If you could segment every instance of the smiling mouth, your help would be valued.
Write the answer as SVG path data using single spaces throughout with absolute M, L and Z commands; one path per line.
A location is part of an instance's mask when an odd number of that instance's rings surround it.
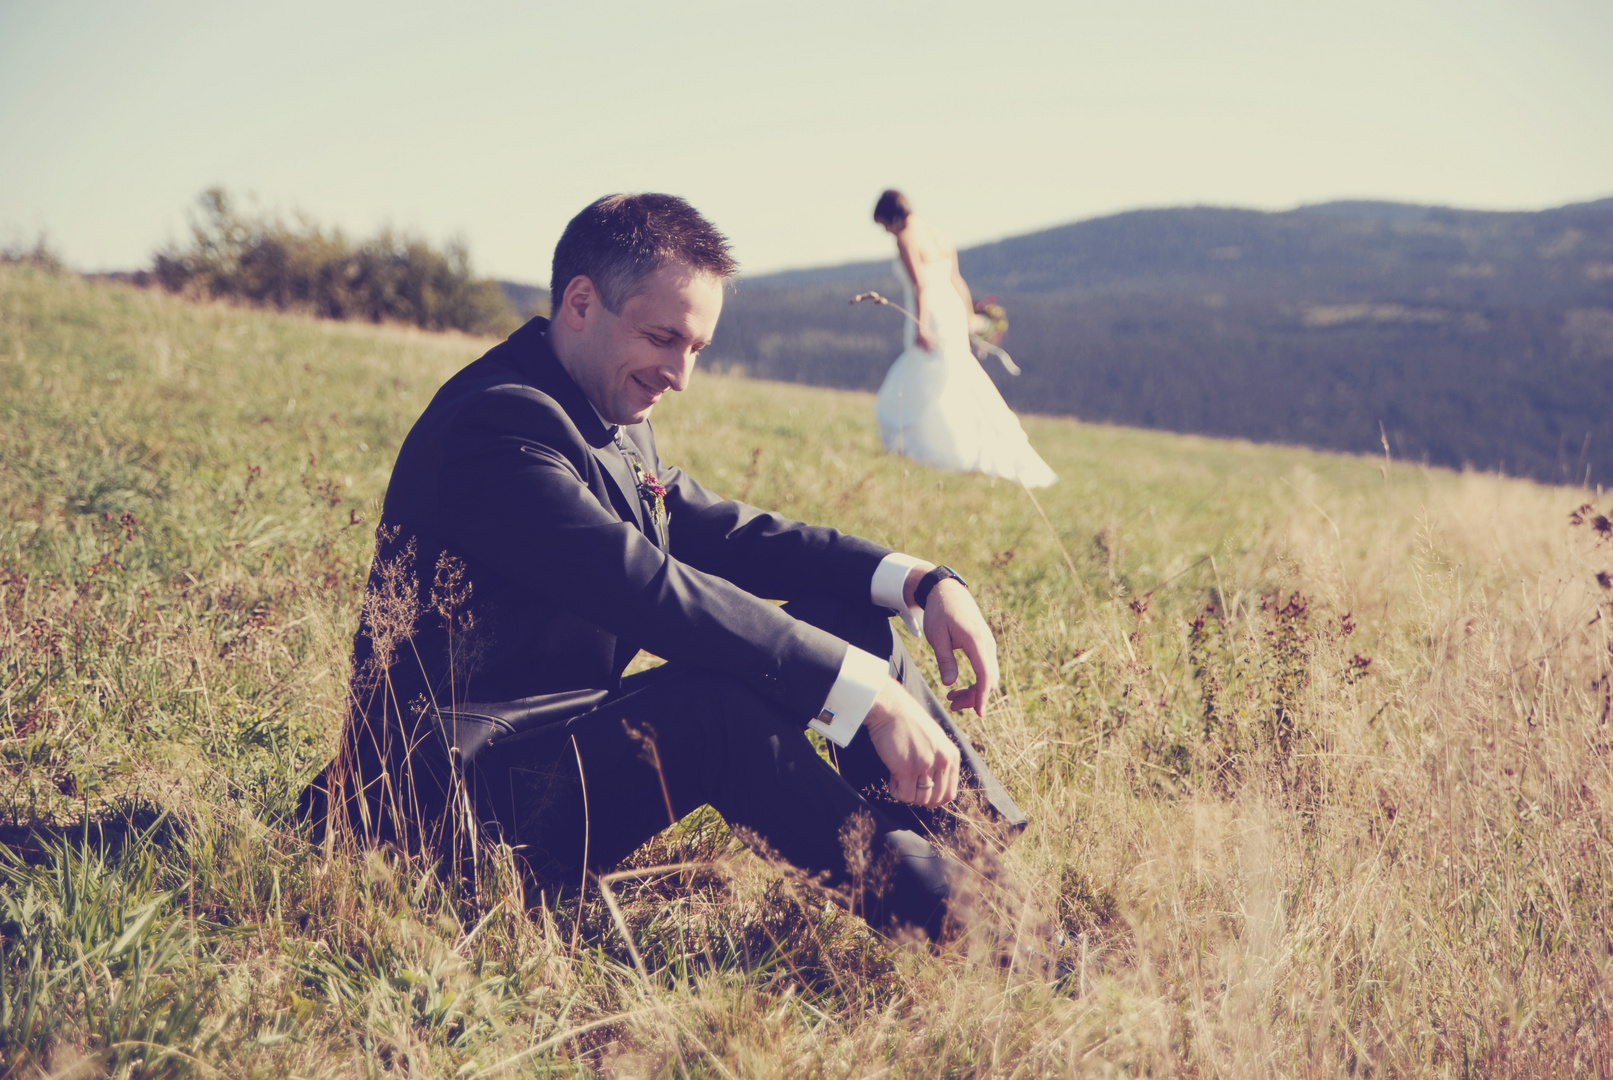
M 651 386 L 635 375 L 631 378 L 644 392 L 653 401 L 657 400 L 664 392 L 666 388 L 664 387 L 658 389 Z

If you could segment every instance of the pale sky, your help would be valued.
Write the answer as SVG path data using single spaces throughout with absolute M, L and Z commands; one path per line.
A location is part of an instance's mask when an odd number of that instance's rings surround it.
M 1380 198 L 1490 209 L 1538 208 L 1613 195 L 1613 3 L 1608 0 L 1134 0 L 1124 3 L 639 2 L 583 3 L 123 2 L 0 0 L 0 244 L 45 232 L 70 265 L 87 270 L 140 268 L 163 241 L 185 236 L 185 208 L 210 184 L 362 235 L 387 222 L 437 240 L 463 234 L 480 273 L 543 284 L 553 244 L 568 217 L 600 193 L 654 189 L 685 195 L 730 235 L 748 273 L 885 256 L 891 243 L 868 219 L 879 190 L 895 185 L 963 245 L 1120 210 L 1192 203 L 1277 209 L 1337 198 Z

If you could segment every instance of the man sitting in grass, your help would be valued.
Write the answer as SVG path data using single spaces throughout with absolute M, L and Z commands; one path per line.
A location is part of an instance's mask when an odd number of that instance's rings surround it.
M 984 710 L 998 676 L 994 640 L 964 581 L 952 571 L 826 527 L 803 524 L 716 495 L 658 456 L 649 414 L 665 393 L 684 389 L 718 322 L 725 284 L 736 268 L 724 237 L 682 198 L 651 194 L 605 196 L 571 219 L 553 255 L 552 318 L 533 320 L 443 385 L 404 441 L 389 484 L 353 658 L 351 704 L 338 757 L 305 793 L 306 811 L 356 838 L 419 850 L 456 836 L 507 841 L 537 889 L 579 888 L 585 873 L 610 867 L 676 819 L 708 803 L 745 837 L 822 881 L 878 928 L 920 927 L 933 941 L 963 917 L 957 886 L 961 865 L 929 839 L 958 828 L 960 802 L 981 808 L 970 823 L 1005 843 L 1025 820 L 919 675 L 888 620 L 898 614 L 923 631 L 948 686 L 958 682 L 958 650 L 968 658 L 975 680 L 948 691 L 952 711 Z M 641 648 L 666 659 L 665 665 L 623 678 Z M 833 766 L 811 744 L 809 727 L 832 743 Z

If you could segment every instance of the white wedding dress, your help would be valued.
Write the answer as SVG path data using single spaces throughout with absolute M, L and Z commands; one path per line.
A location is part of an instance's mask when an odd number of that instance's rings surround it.
M 915 323 L 904 319 L 904 350 L 891 367 L 876 398 L 876 414 L 884 447 L 938 468 L 982 473 L 1038 487 L 1051 485 L 1058 477 L 1030 445 L 1021 425 L 975 357 L 969 342 L 968 316 L 947 264 L 927 263 L 918 272 L 927 276 L 925 330 L 937 351 L 929 352 L 915 344 Z M 914 285 L 899 259 L 895 269 L 904 286 L 907 309 L 916 310 Z

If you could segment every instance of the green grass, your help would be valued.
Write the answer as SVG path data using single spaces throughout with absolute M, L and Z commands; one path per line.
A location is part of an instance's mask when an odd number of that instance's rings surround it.
M 297 790 L 332 751 L 372 531 L 397 443 L 441 381 L 488 346 L 484 340 L 279 316 L 0 265 L 0 1069 L 10 1075 L 624 1075 L 880 1077 L 1098 1075 L 1580 1075 L 1613 1072 L 1609 985 L 1609 596 L 1595 582 L 1613 552 L 1568 513 L 1601 494 L 1357 458 L 1028 417 L 1030 436 L 1062 478 L 1039 496 L 1051 530 L 1022 490 L 981 477 L 938 473 L 879 451 L 869 396 L 703 375 L 656 414 L 663 455 L 721 491 L 953 564 L 972 581 L 1003 646 L 1004 696 L 971 731 L 1034 822 L 1009 859 L 1033 905 L 1059 919 L 1085 964 L 1078 996 L 959 950 L 942 956 L 882 941 L 744 852 L 710 814 L 662 836 L 632 861 L 639 868 L 689 860 L 697 870 L 615 879 L 619 920 L 597 896 L 528 918 L 497 855 L 478 896 L 447 892 L 427 867 L 378 855 L 354 857 L 305 845 L 287 826 Z

